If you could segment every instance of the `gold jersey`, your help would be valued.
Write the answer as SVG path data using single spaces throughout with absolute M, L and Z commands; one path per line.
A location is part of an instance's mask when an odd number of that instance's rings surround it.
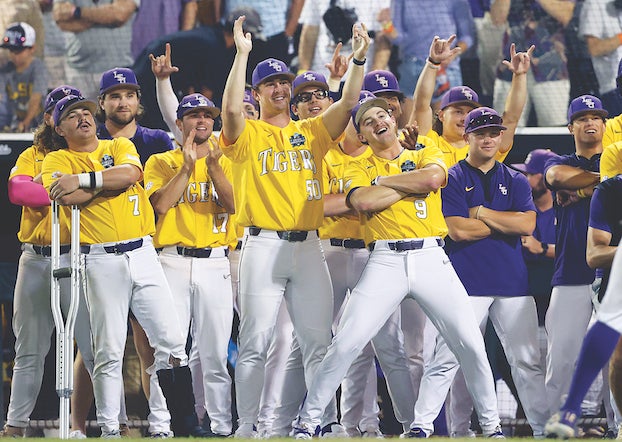
M 424 198 L 410 196 L 406 197 L 383 210 L 371 213 L 362 213 L 360 217 L 366 245 L 376 240 L 396 240 L 408 238 L 419 238 L 435 236 L 445 237 L 448 231 L 442 211 L 440 189 Z M 351 162 L 345 171 L 346 187 L 346 192 L 359 187 L 370 186 L 371 181 L 378 176 L 388 176 L 400 174 L 407 170 L 420 169 L 430 164 L 437 164 L 442 167 L 447 175 L 447 168 L 443 161 L 443 154 L 437 146 L 429 146 L 418 151 L 404 150 L 396 159 L 388 160 L 372 155 L 358 161 Z
M 432 129 L 425 136 L 426 140 L 422 143 L 428 146 L 427 142 L 431 142 L 439 147 L 443 155 L 443 159 L 447 167 L 449 168 L 467 157 L 469 146 L 468 144 L 461 148 L 457 148 L 453 146 L 444 138 Z M 503 162 L 507 156 L 511 148 L 506 152 L 497 152 L 496 161 Z
M 81 216 L 80 239 L 82 244 L 93 244 L 124 241 L 153 234 L 155 230 L 154 214 L 143 187 L 137 183 L 124 190 L 112 191 L 103 191 L 96 195 L 93 199 L 81 206 Z M 93 171 L 102 171 L 115 165 L 131 164 L 143 171 L 139 156 L 133 143 L 127 138 L 120 137 L 112 140 L 99 140 L 97 148 L 92 152 L 81 152 L 64 149 L 48 153 L 43 162 L 43 182 L 47 189 L 55 179 L 51 176 L 56 171 L 66 174 L 75 174 Z M 64 207 L 65 219 L 69 220 L 70 207 Z
M 185 190 L 177 203 L 164 214 L 158 217 L 154 239 L 154 246 L 161 247 L 176 245 L 195 248 L 200 248 L 228 246 L 233 242 L 237 242 L 237 235 L 229 213 L 224 208 L 218 204 L 218 197 L 211 179 L 208 175 L 205 157 L 197 160 Z M 164 186 L 179 172 L 184 162 L 183 152 L 180 147 L 174 150 L 152 155 L 147 161 L 145 167 L 144 180 L 146 193 L 149 197 Z M 227 178 L 231 181 L 231 167 L 230 162 L 224 155 L 219 161 Z
M 299 121 L 291 121 L 286 127 L 281 128 L 262 121 L 247 120 L 243 132 L 234 143 L 229 144 L 221 134 L 220 145 L 224 154 L 232 160 L 233 180 L 237 222 L 243 226 L 253 226 L 273 230 L 316 230 L 322 225 L 323 217 L 322 160 L 333 142 L 322 121 L 322 116 Z
M 21 215 L 20 228 L 18 235 L 18 239 L 24 243 L 30 243 L 40 245 L 47 245 L 51 244 L 51 209 L 49 205 L 42 207 L 31 207 L 23 206 Z M 21 152 L 14 167 L 11 170 L 9 179 L 19 175 L 24 175 L 34 177 L 41 173 L 43 161 L 45 154 L 43 150 L 34 145 Z M 70 241 L 69 229 L 65 223 L 61 223 L 60 230 L 60 244 L 68 244 Z
M 622 141 L 622 115 L 620 115 L 606 120 L 606 128 L 603 137 L 603 149 L 610 145 L 617 142 Z

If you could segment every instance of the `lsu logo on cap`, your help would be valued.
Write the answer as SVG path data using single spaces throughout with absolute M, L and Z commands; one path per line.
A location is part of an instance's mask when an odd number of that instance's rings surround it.
M 389 86 L 389 82 L 385 76 L 378 74 L 376 74 L 375 77 L 376 81 L 384 88 L 386 88 Z
M 473 100 L 473 95 L 470 90 L 466 88 L 462 88 L 461 91 L 464 96 L 469 100 Z
M 125 84 L 127 81 L 126 77 L 122 73 L 115 70 L 113 73 L 113 77 L 117 82 L 121 84 L 121 83 Z
M 282 67 L 279 63 L 274 60 L 270 60 L 269 62 L 268 60 L 268 65 L 274 70 L 278 72 L 280 72 L 282 71 Z
M 582 96 L 582 101 L 588 108 L 593 109 L 595 108 L 595 104 L 594 100 L 590 97 L 588 96 L 584 96 L 583 98 Z
M 317 80 L 316 76 L 311 72 L 307 72 L 303 74 L 303 77 L 308 81 L 313 81 Z

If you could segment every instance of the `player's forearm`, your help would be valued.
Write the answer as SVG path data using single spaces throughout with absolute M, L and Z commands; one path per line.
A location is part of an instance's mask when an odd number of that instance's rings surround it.
M 492 234 L 492 230 L 482 221 L 471 218 L 456 216 L 445 217 L 448 228 L 448 233 L 451 239 L 456 242 L 465 241 L 477 241 L 488 237 Z
M 342 216 L 348 214 L 353 214 L 356 212 L 346 204 L 346 194 L 325 194 L 323 198 L 324 204 L 324 216 L 327 217 L 338 216 Z
M 600 180 L 600 175 L 596 172 L 586 171 L 576 167 L 564 165 L 556 165 L 547 170 L 545 179 L 548 184 L 555 189 L 562 189 L 573 190 L 585 188 L 589 186 L 594 186 L 598 184 Z
M 235 211 L 234 194 L 232 185 L 226 177 L 222 169 L 219 165 L 218 167 L 208 168 L 208 174 L 211 178 L 217 195 L 218 195 L 218 204 L 222 207 L 229 213 L 233 214 Z
M 500 152 L 506 152 L 512 145 L 515 132 L 526 103 L 527 95 L 527 74 L 513 74 L 510 90 L 506 99 L 503 117 L 503 123 L 507 128 L 502 135 Z
M 589 267 L 594 269 L 599 268 L 603 268 L 607 269 L 611 267 L 615 254 L 617 250 L 617 246 L 603 245 L 597 245 L 593 246 L 588 246 L 586 252 L 586 260 Z
M 176 124 L 176 110 L 179 104 L 177 97 L 174 91 L 169 77 L 165 79 L 156 78 L 156 97 L 161 114 L 170 131 L 173 133 L 176 141 L 181 144 L 183 143 L 183 134 Z
M 536 221 L 536 215 L 534 211 L 523 212 L 509 211 L 498 211 L 481 206 L 477 212 L 477 217 L 493 230 L 508 235 L 531 235 L 535 229 Z
M 223 124 L 222 131 L 224 136 L 228 141 L 233 142 L 238 138 L 244 128 L 245 122 L 243 112 L 243 100 L 245 84 L 246 69 L 249 55 L 246 53 L 237 52 L 224 89 L 222 104 L 222 120 Z
M 312 64 L 315 48 L 319 33 L 319 26 L 304 24 L 301 31 L 298 54 L 299 64 L 299 70 L 304 71 L 309 70 Z
M 426 194 L 437 191 L 445 184 L 446 177 L 445 172 L 441 167 L 434 166 L 407 172 L 398 175 L 384 176 L 379 176 L 376 183 L 391 188 L 407 194 Z
M 369 186 L 365 187 L 360 187 L 351 192 L 348 200 L 347 201 L 351 207 L 360 212 L 377 212 L 385 209 L 404 198 L 407 194 L 384 186 Z
M 81 188 L 76 190 L 71 193 L 55 199 L 57 203 L 64 206 L 77 205 L 81 205 L 86 203 L 92 200 L 99 192 L 98 190 L 84 189 Z
M 142 177 L 142 171 L 136 166 L 129 164 L 121 164 L 123 165 L 114 166 L 103 171 L 102 174 L 103 179 L 102 190 L 109 190 L 113 191 L 126 189 L 137 183 Z
M 412 124 L 415 119 L 418 124 L 420 134 L 426 135 L 432 127 L 433 121 L 433 116 L 431 106 L 431 102 L 436 83 L 436 75 L 438 71 L 438 67 L 426 62 L 417 82 L 415 90 L 413 95 L 414 105 L 411 117 L 408 124 Z
M 192 173 L 193 169 L 182 167 L 174 177 L 159 189 L 149 196 L 150 202 L 156 214 L 160 216 L 165 214 L 166 212 L 177 204 L 188 187 L 188 183 Z

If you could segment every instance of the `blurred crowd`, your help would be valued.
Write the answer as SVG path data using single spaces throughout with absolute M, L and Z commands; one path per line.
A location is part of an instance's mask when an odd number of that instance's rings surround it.
M 246 28 L 256 42 L 253 57 L 258 61 L 272 56 L 285 60 L 293 72 L 325 70 L 338 42 L 343 42 L 345 54 L 349 51 L 350 22 L 364 22 L 373 38 L 373 62 L 368 70 L 383 69 L 396 73 L 406 97 L 411 97 L 427 56 L 429 43 L 435 35 L 445 38 L 456 33 L 456 45 L 461 47 L 461 54 L 439 68 L 434 98 L 440 100 L 441 95 L 452 86 L 467 85 L 478 93 L 482 103 L 501 111 L 511 85 L 511 75 L 501 61 L 509 58 L 510 44 L 515 43 L 517 51 L 536 45 L 528 80 L 528 102 L 519 126 L 564 126 L 570 97 L 586 94 L 598 95 L 611 117 L 622 113 L 622 99 L 616 88 L 617 67 L 622 54 L 622 22 L 620 18 L 621 1 L 599 0 L 323 0 L 309 2 L 293 0 L 152 0 L 148 2 L 137 0 L 1 0 L 0 32 L 3 38 L 0 54 L 0 132 L 31 132 L 41 121 L 45 94 L 60 84 L 70 84 L 80 89 L 87 98 L 96 98 L 98 81 L 104 71 L 116 67 L 132 67 L 141 81 L 147 126 L 165 128 L 155 103 L 154 80 L 149 67 L 149 54 L 161 55 L 167 41 L 173 46 L 174 64 L 181 69 L 171 78 L 178 98 L 199 91 L 219 105 L 235 50 L 231 31 L 233 20 L 241 14 L 247 15 Z M 407 99 L 405 115 L 413 103 Z

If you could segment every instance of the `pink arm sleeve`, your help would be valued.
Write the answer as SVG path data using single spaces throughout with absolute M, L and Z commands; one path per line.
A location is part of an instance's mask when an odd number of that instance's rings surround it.
M 32 181 L 32 177 L 25 175 L 16 175 L 9 180 L 8 185 L 8 194 L 11 202 L 16 205 L 32 207 L 41 207 L 50 205 L 51 202 L 47 191 L 43 185 Z

